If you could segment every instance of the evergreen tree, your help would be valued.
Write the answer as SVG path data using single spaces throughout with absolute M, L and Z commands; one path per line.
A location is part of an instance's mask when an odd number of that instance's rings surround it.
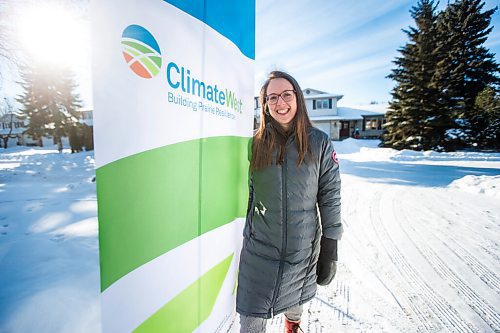
M 471 118 L 473 123 L 480 129 L 474 137 L 475 143 L 481 148 L 492 148 L 497 150 L 500 149 L 500 94 L 491 86 L 487 87 L 477 96 L 474 109 L 475 113 Z
M 83 149 L 84 142 L 83 135 L 83 127 L 84 125 L 77 123 L 76 123 L 70 128 L 69 133 L 69 142 L 71 150 L 71 153 L 77 153 L 82 151 Z
M 432 124 L 438 118 L 435 113 L 438 96 L 437 92 L 431 85 L 436 63 L 434 52 L 436 48 L 436 24 L 437 16 L 435 12 L 436 6 L 432 0 L 421 0 L 410 11 L 412 17 L 415 21 L 416 26 L 403 31 L 408 35 L 410 41 L 398 51 L 402 54 L 394 62 L 397 66 L 388 77 L 396 81 L 396 85 L 392 93 L 393 99 L 390 103 L 390 110 L 386 113 L 387 121 L 384 127 L 386 131 L 382 138 L 382 145 L 398 149 L 408 148 L 417 150 L 428 149 L 434 146 L 435 139 L 432 134 Z
M 80 107 L 80 99 L 74 92 L 76 85 L 69 70 L 51 68 L 39 66 L 28 66 L 23 68 L 21 74 L 23 93 L 19 96 L 18 100 L 23 106 L 22 112 L 29 122 L 26 133 L 35 139 L 39 141 L 39 145 L 42 145 L 42 136 L 47 135 L 52 136 L 55 144 L 62 147 L 62 143 L 61 138 L 68 135 L 70 129 L 74 123 L 78 121 L 77 107 Z
M 23 106 L 21 113 L 21 117 L 28 120 L 27 130 L 24 132 L 29 136 L 38 142 L 39 147 L 44 145 L 42 140 L 43 136 L 47 134 L 45 123 L 46 115 L 46 111 L 41 100 L 43 92 L 42 74 L 40 72 L 39 68 L 35 68 L 25 67 L 20 73 L 23 92 L 17 99 Z
M 94 149 L 93 134 L 93 126 L 89 126 L 85 124 L 83 126 L 83 139 L 85 150 L 85 151 L 89 151 Z
M 484 123 L 477 117 L 476 98 L 488 85 L 497 85 L 499 81 L 498 75 L 499 67 L 494 58 L 494 54 L 490 53 L 483 45 L 492 29 L 490 25 L 492 15 L 496 10 L 496 8 L 482 12 L 485 3 L 480 0 L 460 0 L 447 6 L 445 10 L 439 15 L 437 27 L 438 45 L 436 55 L 439 60 L 436 69 L 433 85 L 440 93 L 439 105 L 443 112 L 447 114 L 449 118 L 454 120 L 446 130 L 442 146 L 449 150 L 465 147 L 475 143 L 477 134 L 483 130 Z

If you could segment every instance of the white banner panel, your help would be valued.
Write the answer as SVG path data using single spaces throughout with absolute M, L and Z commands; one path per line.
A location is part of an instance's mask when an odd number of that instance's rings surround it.
M 94 130 L 98 202 L 103 332 L 229 332 L 234 326 L 235 289 L 241 234 L 247 203 L 248 147 L 252 135 L 255 20 L 254 1 L 180 1 L 99 0 L 92 3 L 93 34 Z

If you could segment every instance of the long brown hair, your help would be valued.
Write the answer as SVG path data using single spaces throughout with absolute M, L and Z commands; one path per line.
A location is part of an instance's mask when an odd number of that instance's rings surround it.
M 282 164 L 284 159 L 285 145 L 288 137 L 293 136 L 296 143 L 299 157 L 297 163 L 299 165 L 303 163 L 307 153 L 310 152 L 308 136 L 308 129 L 312 127 L 310 120 L 307 113 L 304 96 L 298 83 L 292 76 L 287 73 L 279 71 L 272 71 L 263 85 L 260 92 L 261 118 L 260 124 L 253 139 L 251 164 L 250 165 L 252 171 L 261 169 L 270 165 L 273 163 L 273 152 L 279 148 L 276 164 Z M 297 111 L 288 132 L 284 131 L 279 123 L 271 117 L 266 101 L 267 89 L 270 81 L 278 78 L 282 78 L 290 82 L 295 91 Z

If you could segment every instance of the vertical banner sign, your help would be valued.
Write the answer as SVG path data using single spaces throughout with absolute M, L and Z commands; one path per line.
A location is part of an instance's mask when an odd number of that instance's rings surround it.
M 235 328 L 235 295 L 238 259 L 248 195 L 248 146 L 252 135 L 255 22 L 255 0 L 147 0 L 96 0 L 92 4 L 95 154 L 97 181 L 103 332 L 232 332 Z

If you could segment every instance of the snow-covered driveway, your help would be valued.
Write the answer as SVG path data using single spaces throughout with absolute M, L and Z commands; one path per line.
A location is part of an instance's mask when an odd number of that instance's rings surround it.
M 319 287 L 318 296 L 306 305 L 302 325 L 304 332 L 494 332 L 500 329 L 500 153 L 447 153 L 398 151 L 376 147 L 377 141 L 348 140 L 335 143 L 340 158 L 342 179 L 342 208 L 345 232 L 340 244 L 338 276 L 329 287 Z M 58 155 L 56 150 L 19 148 L 0 151 L 0 333 L 20 332 L 99 332 L 99 274 L 97 244 L 97 227 L 93 159 L 91 153 Z M 277 315 L 268 325 L 268 332 L 282 332 L 283 318 Z
M 340 265 L 337 277 L 332 286 L 320 289 L 319 295 L 307 308 L 304 328 L 306 332 L 495 332 L 500 330 L 500 203 L 500 154 L 414 152 L 375 148 L 375 142 L 348 140 L 337 145 L 341 161 L 343 187 L 342 200 L 345 231 L 339 254 Z M 274 332 L 280 332 L 281 318 L 275 318 L 272 327 Z

